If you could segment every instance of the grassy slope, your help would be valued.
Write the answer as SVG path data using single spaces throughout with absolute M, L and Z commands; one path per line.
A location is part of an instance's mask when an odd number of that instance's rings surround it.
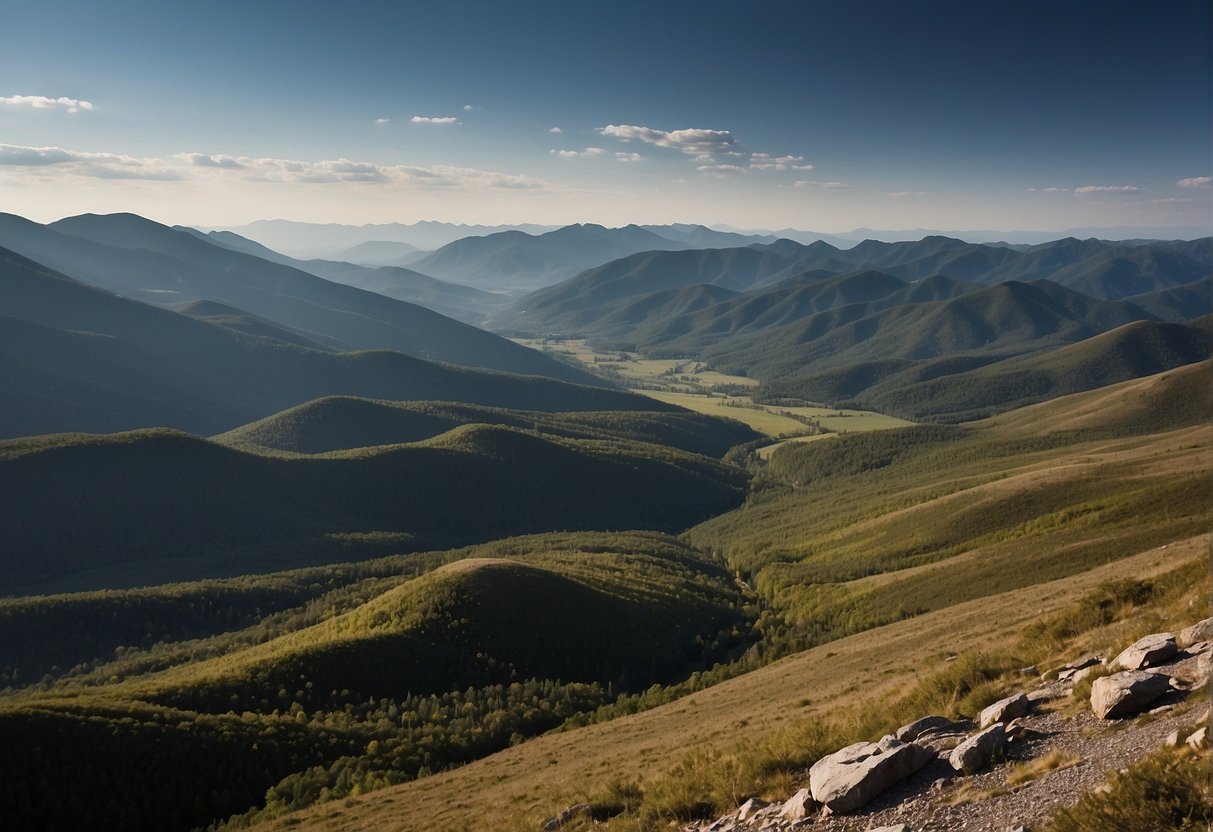
M 1208 547 L 1208 536 L 1158 550 L 1152 550 L 1067 578 L 962 603 L 923 616 L 861 633 L 805 652 L 653 710 L 564 733 L 541 737 L 452 771 L 357 798 L 344 807 L 319 806 L 256 828 L 339 831 L 373 828 L 401 832 L 439 828 L 460 832 L 482 829 L 485 818 L 520 821 L 517 828 L 531 828 L 563 807 L 602 793 L 612 781 L 651 781 L 680 762 L 688 750 L 700 746 L 718 748 L 743 740 L 753 746 L 797 723 L 867 699 L 875 703 L 904 692 L 910 680 L 945 667 L 944 659 L 958 648 L 981 650 L 1013 646 L 1022 627 L 1069 604 L 1105 580 L 1160 574 L 1198 555 Z
M 686 412 L 655 413 L 611 411 L 553 414 L 437 402 L 392 402 L 340 397 L 331 397 L 310 402 L 223 434 L 216 439 L 228 445 L 309 453 L 425 440 L 458 426 L 471 423 L 501 425 L 568 438 L 643 441 L 719 458 L 733 446 L 758 438 L 758 434 L 735 422 Z
M 829 712 L 834 705 L 906 688 L 906 679 L 934 669 L 961 644 L 968 650 L 1012 646 L 1022 626 L 1067 604 L 1108 578 L 1150 576 L 1203 556 L 1209 544 L 1207 525 L 1210 429 L 1205 364 L 1021 410 L 970 428 L 916 428 L 923 441 L 899 444 L 891 457 L 879 443 L 898 434 L 837 439 L 820 445 L 852 450 L 801 490 L 760 494 L 742 509 L 699 526 L 689 536 L 699 544 L 722 547 L 729 563 L 757 572 L 758 590 L 810 640 L 842 638 L 642 714 L 579 730 L 573 735 L 541 738 L 455 771 L 359 799 L 344 810 L 306 812 L 288 819 L 292 826 L 308 829 L 425 828 L 474 829 L 485 816 L 520 815 L 528 825 L 604 788 L 613 780 L 649 779 L 676 763 L 694 744 L 757 743 L 792 720 Z M 808 568 L 828 584 L 808 585 L 783 571 Z M 883 465 L 876 474 L 851 471 L 872 461 Z M 797 470 L 810 471 L 822 460 L 801 459 Z
M 138 584 L 253 572 L 338 560 L 331 547 L 332 533 L 404 532 L 414 537 L 406 544 L 397 536 L 384 540 L 389 552 L 436 548 L 546 530 L 649 528 L 674 531 L 737 504 L 744 497 L 744 474 L 705 458 L 647 444 L 558 439 L 501 427 L 466 425 L 425 442 L 301 458 L 286 458 L 240 451 L 185 434 L 161 430 L 109 435 L 61 435 L 0 443 L 0 522 L 8 531 L 3 584 L 9 591 L 77 577 L 79 588 L 122 585 L 124 567 L 145 570 Z

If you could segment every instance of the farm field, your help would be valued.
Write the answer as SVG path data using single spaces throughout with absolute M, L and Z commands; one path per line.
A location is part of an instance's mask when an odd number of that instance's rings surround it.
M 911 426 L 913 422 L 875 412 L 810 406 L 780 406 L 757 403 L 749 396 L 728 395 L 723 389 L 756 388 L 760 383 L 757 379 L 721 373 L 694 359 L 651 359 L 624 352 L 596 352 L 585 340 L 515 339 L 517 343 L 545 352 L 554 352 L 577 360 L 589 369 L 624 382 L 635 392 L 703 414 L 733 418 L 768 436 L 789 442 L 814 440 L 825 436 Z M 826 433 L 813 433 L 801 419 L 814 420 Z M 785 441 L 761 448 L 759 455 L 766 458 Z

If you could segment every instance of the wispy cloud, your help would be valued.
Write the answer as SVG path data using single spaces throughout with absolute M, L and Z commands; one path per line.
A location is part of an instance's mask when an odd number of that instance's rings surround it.
M 625 152 L 617 152 L 614 154 L 616 160 L 622 162 L 636 162 L 643 161 L 644 157 L 640 154 L 636 152 L 627 153 Z
M 714 173 L 718 174 L 741 173 L 746 173 L 747 169 L 742 166 L 726 163 L 721 164 L 709 164 L 697 166 L 696 170 L 702 173 Z
M 232 169 L 245 167 L 242 163 L 234 157 L 223 155 L 211 155 L 199 153 L 186 153 L 179 156 L 191 164 L 200 167 L 206 167 L 227 168 Z
M 170 181 L 229 177 L 243 182 L 297 184 L 347 184 L 429 190 L 457 188 L 472 190 L 495 189 L 537 189 L 546 187 L 544 182 L 526 176 L 451 166 L 384 165 L 341 158 L 333 160 L 307 161 L 280 158 L 239 156 L 191 152 L 162 157 L 136 157 L 119 154 L 76 151 L 57 147 L 34 147 L 0 144 L 0 170 L 6 169 L 13 175 L 47 176 Z
M 382 126 L 390 123 L 390 118 L 384 117 L 379 117 L 374 120 L 374 124 L 377 126 Z
M 461 108 L 466 112 L 471 112 L 476 108 L 470 104 L 466 104 Z
M 735 139 L 730 131 L 699 128 L 692 128 L 669 131 L 634 125 L 608 125 L 598 129 L 598 133 L 624 141 L 638 141 L 666 148 L 674 149 L 689 155 L 699 157 L 710 157 L 717 152 L 727 150 L 735 144 Z
M 775 156 L 765 153 L 753 153 L 750 157 L 749 167 L 754 170 L 771 171 L 782 171 L 790 169 L 801 171 L 813 170 L 813 165 L 804 163 L 804 157 L 792 155 Z
M 94 109 L 94 105 L 89 101 L 65 97 L 51 98 L 44 96 L 16 95 L 5 97 L 0 97 L 0 105 L 13 106 L 27 106 L 36 109 L 62 109 L 74 114 L 81 110 L 90 111 Z
M 1204 176 L 1185 178 L 1178 180 L 1176 184 L 1180 187 L 1189 188 L 1208 188 L 1213 187 L 1213 177 Z
M 410 122 L 414 124 L 441 125 L 459 124 L 458 119 L 453 116 L 438 116 L 436 117 L 422 116 L 417 115 L 410 118 Z
M 571 150 L 557 150 L 553 149 L 548 152 L 560 158 L 567 158 L 590 157 L 602 155 L 606 151 L 600 147 L 590 146 L 581 151 Z
M 1071 189 L 1059 187 L 1047 187 L 1043 188 L 1029 187 L 1024 190 L 1031 193 L 1069 193 Z
M 548 132 L 554 134 L 560 134 L 563 132 L 561 128 L 557 126 L 553 126 L 555 127 L 550 128 Z
M 40 172 L 50 168 L 66 170 L 75 175 L 93 178 L 118 179 L 176 180 L 183 178 L 174 168 L 173 164 L 155 160 L 145 160 L 130 156 L 119 154 L 73 151 L 59 147 L 37 147 L 0 144 L 0 167 L 34 169 Z
M 842 189 L 848 189 L 852 186 L 846 183 L 837 181 L 796 180 L 793 187 L 802 188 Z
M 901 199 L 919 196 L 924 196 L 925 192 L 918 191 L 902 190 L 904 191 L 888 192 L 887 191 L 886 196 L 897 199 Z
M 1106 193 L 1138 193 L 1140 188 L 1130 185 L 1102 186 L 1090 185 L 1074 188 L 1074 193 L 1079 194 Z

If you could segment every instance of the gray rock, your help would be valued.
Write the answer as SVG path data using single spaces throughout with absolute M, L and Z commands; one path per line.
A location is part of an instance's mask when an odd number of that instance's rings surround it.
M 1006 748 L 1007 740 L 1003 724 L 997 723 L 974 735 L 956 747 L 949 756 L 949 762 L 953 769 L 963 774 L 972 774 L 989 766 L 996 756 Z
M 564 809 L 555 817 L 545 822 L 542 826 L 543 832 L 553 832 L 561 828 L 580 814 L 589 812 L 593 809 L 590 803 L 580 803 L 569 806 Z
M 895 734 L 896 739 L 906 742 L 911 742 L 928 733 L 936 733 L 942 730 L 954 730 L 961 725 L 943 716 L 927 716 L 899 728 Z
M 780 809 L 779 816 L 787 820 L 802 820 L 809 817 L 819 810 L 820 806 L 812 797 L 809 788 L 802 788 L 784 803 Z
M 756 798 L 750 798 L 741 805 L 736 814 L 736 818 L 740 822 L 750 819 L 761 810 L 771 805 L 766 802 Z
M 1213 618 L 1208 618 L 1197 623 L 1181 631 L 1179 635 L 1179 645 L 1186 647 L 1200 641 L 1213 641 Z
M 1091 707 L 1096 716 L 1102 719 L 1109 719 L 1138 713 L 1170 690 L 1169 679 L 1164 675 L 1142 671 L 1126 671 L 1094 680 L 1091 692 Z
M 1019 693 L 993 703 L 981 711 L 979 718 L 979 728 L 986 728 L 996 723 L 1005 723 L 1027 714 L 1034 705 L 1025 693 Z
M 1208 726 L 1202 726 L 1186 739 L 1186 744 L 1194 750 L 1200 751 L 1208 747 Z
M 880 827 L 870 830 L 870 832 L 912 832 L 909 826 L 903 823 Z
M 866 804 L 891 786 L 921 769 L 935 756 L 931 751 L 912 743 L 904 743 L 891 736 L 887 736 L 877 743 L 863 742 L 850 745 L 817 761 L 810 769 L 810 787 L 813 799 L 824 805 L 829 812 L 839 814 L 849 812 Z
M 1174 656 L 1178 651 L 1174 635 L 1169 633 L 1159 633 L 1144 637 L 1120 653 L 1113 661 L 1113 665 L 1118 666 L 1122 669 L 1131 671 L 1154 666 Z

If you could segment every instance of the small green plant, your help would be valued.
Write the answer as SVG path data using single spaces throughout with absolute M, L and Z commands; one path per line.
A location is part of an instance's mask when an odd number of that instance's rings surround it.
M 1074 806 L 1058 810 L 1051 819 L 1047 832 L 1163 832 L 1167 830 L 1204 831 L 1213 820 L 1213 808 L 1205 797 L 1210 771 L 1207 755 L 1196 755 L 1186 750 L 1180 751 L 1167 749 L 1145 759 L 1122 774 L 1115 775 L 1109 782 L 1107 792 L 1085 794 Z

